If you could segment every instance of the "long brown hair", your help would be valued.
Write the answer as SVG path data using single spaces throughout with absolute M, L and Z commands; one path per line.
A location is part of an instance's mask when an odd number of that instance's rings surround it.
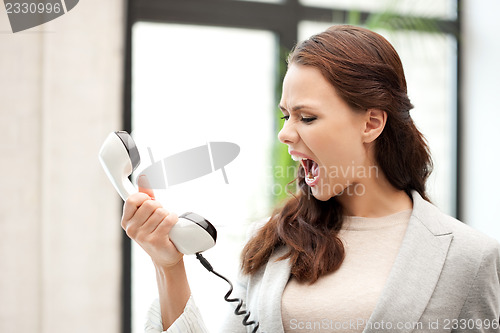
M 376 33 L 356 26 L 338 25 L 311 37 L 296 46 L 289 56 L 288 63 L 316 67 L 333 86 L 343 100 L 355 110 L 366 110 L 374 108 L 386 111 L 387 121 L 384 129 L 375 142 L 375 156 L 376 162 L 390 183 L 396 188 L 404 191 L 411 197 L 411 190 L 416 190 L 424 199 L 428 200 L 425 190 L 425 183 L 432 169 L 432 163 L 428 147 L 422 135 L 415 126 L 409 112 L 413 107 L 407 95 L 407 88 L 403 68 L 397 52 L 385 38 Z M 242 253 L 242 271 L 247 274 L 255 273 L 266 264 L 275 249 L 283 245 L 287 246 L 288 252 L 278 260 L 290 258 L 291 273 L 298 281 L 313 283 L 320 277 L 339 268 L 344 258 L 344 248 L 342 242 L 337 236 L 342 224 L 342 207 L 334 197 L 326 201 L 320 201 L 313 197 L 304 179 L 304 171 L 301 165 L 297 177 L 298 193 L 288 200 L 282 208 L 275 210 L 270 219 L 245 246 Z

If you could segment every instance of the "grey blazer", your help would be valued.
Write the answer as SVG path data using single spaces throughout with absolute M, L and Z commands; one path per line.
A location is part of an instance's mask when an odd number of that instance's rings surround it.
M 400 249 L 378 302 L 364 330 L 366 333 L 387 331 L 400 332 L 500 332 L 498 321 L 500 314 L 500 248 L 497 241 L 440 212 L 436 207 L 421 198 L 420 194 L 413 192 L 413 211 Z M 276 261 L 287 250 L 281 247 L 273 255 L 266 266 L 253 276 L 243 278 L 235 289 L 236 296 L 242 297 L 251 313 L 250 319 L 260 322 L 259 333 L 279 333 L 284 332 L 281 314 L 281 300 L 283 291 L 289 279 L 290 269 L 288 260 Z M 244 328 L 241 322 L 242 318 L 230 312 L 225 321 L 223 332 L 252 332 L 250 327 Z

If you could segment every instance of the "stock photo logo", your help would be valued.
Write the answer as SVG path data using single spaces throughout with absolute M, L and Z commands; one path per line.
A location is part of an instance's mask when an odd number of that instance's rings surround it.
M 237 144 L 229 142 L 209 142 L 205 145 L 189 149 L 167 157 L 159 161 L 154 161 L 150 148 L 148 148 L 152 164 L 144 169 L 137 178 L 145 175 L 149 183 L 144 186 L 153 189 L 165 189 L 168 187 L 186 182 L 209 174 L 216 171 L 221 170 L 225 183 L 229 183 L 224 167 L 235 159 L 239 154 L 240 148 Z
M 13 34 L 14 33 L 29 29 L 43 24 L 53 20 L 65 14 L 74 8 L 78 4 L 79 0 L 45 0 L 41 1 L 27 0 L 16 1 L 8 0 L 4 0 L 5 9 L 6 9 Z

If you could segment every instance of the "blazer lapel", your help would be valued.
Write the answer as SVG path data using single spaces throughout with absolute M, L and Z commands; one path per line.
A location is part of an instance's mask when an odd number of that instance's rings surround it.
M 281 247 L 271 256 L 268 262 L 263 276 L 259 293 L 259 305 L 258 309 L 260 324 L 259 332 L 268 333 L 283 333 L 284 330 L 281 318 L 281 302 L 284 289 L 289 279 L 290 273 L 290 266 L 289 259 L 278 261 L 275 260 L 284 255 L 287 250 L 285 247 Z
M 413 210 L 404 239 L 379 300 L 365 328 L 364 333 L 381 332 L 382 325 L 392 325 L 394 329 L 399 322 L 406 327 L 397 332 L 412 332 L 411 326 L 418 322 L 432 295 L 444 264 L 450 243 L 453 237 L 450 231 L 443 227 L 439 220 L 442 213 L 435 207 L 421 198 L 419 193 L 413 192 Z

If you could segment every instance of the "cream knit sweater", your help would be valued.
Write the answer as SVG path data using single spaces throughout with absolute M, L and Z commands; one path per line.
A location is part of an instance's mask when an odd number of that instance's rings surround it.
M 345 248 L 345 259 L 340 267 L 336 272 L 322 277 L 312 285 L 299 283 L 293 278 L 289 281 L 284 291 L 282 299 L 282 317 L 285 333 L 318 332 L 362 332 L 375 306 L 380 295 L 402 242 L 412 212 L 411 209 L 388 216 L 377 218 L 351 217 L 345 217 L 342 229 L 339 233 Z

